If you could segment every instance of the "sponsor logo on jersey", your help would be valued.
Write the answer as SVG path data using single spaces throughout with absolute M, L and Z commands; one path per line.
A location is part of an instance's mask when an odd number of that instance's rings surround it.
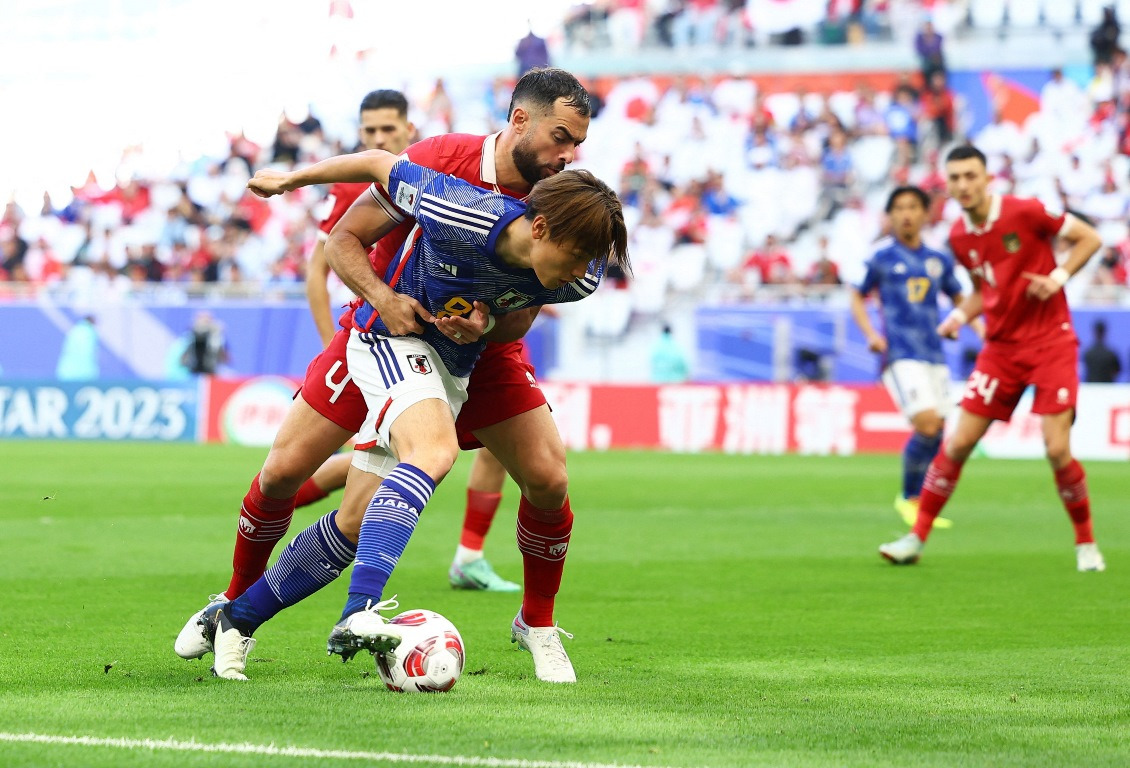
M 412 210 L 413 207 L 418 197 L 418 190 L 410 184 L 402 182 L 398 185 L 396 197 L 394 202 L 399 207 L 403 209 Z
M 441 263 L 440 266 L 443 270 L 451 275 L 451 276 L 456 277 L 458 276 L 458 266 L 444 263 Z
M 941 260 L 935 257 L 930 257 L 925 260 L 925 269 L 928 276 L 936 279 L 941 277 L 944 268 Z
M 432 370 L 430 362 L 426 355 L 417 354 L 407 355 L 409 364 L 413 371 L 424 375 L 429 374 Z
M 1010 253 L 1016 253 L 1020 250 L 1021 244 L 1019 236 L 1015 233 L 1009 233 L 1002 236 L 1002 241 L 1007 252 Z
M 509 310 L 520 308 L 526 305 L 532 300 L 531 296 L 523 294 L 513 289 L 510 289 L 495 298 L 493 302 L 494 306 L 500 309 Z

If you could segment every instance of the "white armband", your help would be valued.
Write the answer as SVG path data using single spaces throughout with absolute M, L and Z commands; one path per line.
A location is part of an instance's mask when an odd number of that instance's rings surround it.
M 485 328 L 482 335 L 485 335 L 491 331 L 495 327 L 496 323 L 496 318 L 492 315 L 488 315 L 488 317 Z
M 1058 286 L 1062 288 L 1071 276 L 1069 272 L 1062 267 L 1055 267 L 1048 275 Z

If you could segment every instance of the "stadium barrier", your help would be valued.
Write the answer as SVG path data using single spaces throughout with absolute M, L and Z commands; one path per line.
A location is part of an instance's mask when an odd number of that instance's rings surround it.
M 751 455 L 842 455 L 901 452 L 910 430 L 883 387 L 872 385 L 802 384 L 707 384 L 622 386 L 556 382 L 542 384 L 565 444 L 572 450 L 644 449 L 691 453 L 715 451 Z M 0 383 L 0 439 L 43 439 L 197 441 L 269 446 L 300 381 L 289 377 L 268 376 L 243 378 L 201 378 L 194 382 L 161 384 L 62 384 L 55 382 Z M 1082 385 L 1072 443 L 1076 454 L 1083 459 L 1130 460 L 1130 384 Z M 1044 456 L 1040 420 L 1031 413 L 1031 393 L 1025 394 L 1011 422 L 994 424 L 979 449 L 984 455 L 1003 458 L 1036 458 Z

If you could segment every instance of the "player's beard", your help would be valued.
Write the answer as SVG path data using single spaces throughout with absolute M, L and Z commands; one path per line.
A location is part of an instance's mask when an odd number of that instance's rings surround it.
M 531 148 L 532 140 L 532 135 L 528 133 L 517 142 L 512 151 L 512 159 L 519 173 L 525 181 L 532 186 L 544 178 L 544 171 L 550 166 L 540 163 L 536 154 Z

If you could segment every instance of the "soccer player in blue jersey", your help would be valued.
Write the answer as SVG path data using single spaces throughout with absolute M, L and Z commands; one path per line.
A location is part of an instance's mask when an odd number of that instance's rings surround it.
M 930 201 L 926 192 L 915 186 L 899 186 L 889 195 L 886 207 L 894 237 L 882 240 L 867 264 L 864 278 L 852 289 L 852 315 L 867 340 L 869 349 L 881 355 L 882 381 L 896 404 L 912 424 L 913 432 L 903 451 L 903 488 L 894 506 L 909 526 L 915 524 L 917 504 L 926 470 L 941 444 L 945 417 L 953 406 L 949 391 L 950 374 L 936 329 L 939 323 L 938 292 L 946 293 L 956 306 L 961 300 L 961 287 L 955 276 L 953 257 L 925 246 L 920 235 L 928 215 Z M 882 331 L 874 329 L 864 302 L 870 293 L 878 293 Z M 948 519 L 941 527 L 949 527 Z
M 608 260 L 629 269 L 622 207 L 614 192 L 587 171 L 564 171 L 538 182 L 525 202 L 479 188 L 378 150 L 328 159 L 293 175 L 261 170 L 248 186 L 263 197 L 327 180 L 378 182 L 398 208 L 418 222 L 384 279 L 421 320 L 424 333 L 392 336 L 371 304 L 357 308 L 347 354 L 350 373 L 366 399 L 369 414 L 359 434 L 352 467 L 385 477 L 375 496 L 363 497 L 347 483 L 341 509 L 301 532 L 260 580 L 232 603 L 208 608 L 203 619 L 214 644 L 216 675 L 242 680 L 254 630 L 268 619 L 334 580 L 356 558 L 345 608 L 329 639 L 328 650 L 349 659 L 361 648 L 378 654 L 394 648 L 400 640 L 399 627 L 387 624 L 378 612 L 395 606 L 382 598 L 384 587 L 407 544 L 425 504 L 459 455 L 454 420 L 466 395 L 466 381 L 491 329 L 503 332 L 508 314 L 527 307 L 580 300 L 596 289 Z M 553 682 L 574 682 L 576 676 L 558 639 L 561 678 Z M 543 542 L 547 558 L 565 543 Z M 514 632 L 521 633 L 525 625 L 519 611 Z

